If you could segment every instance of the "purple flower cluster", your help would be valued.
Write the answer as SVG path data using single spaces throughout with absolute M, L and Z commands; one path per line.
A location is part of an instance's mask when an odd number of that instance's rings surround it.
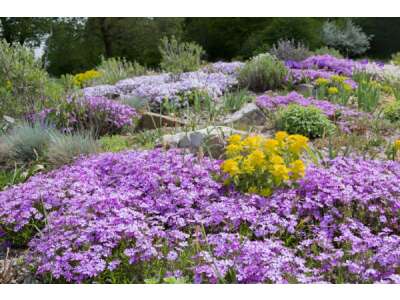
M 202 71 L 210 73 L 222 73 L 228 75 L 237 75 L 240 70 L 245 64 L 245 63 L 237 61 L 233 62 L 218 62 L 208 65 L 202 69 Z
M 282 283 L 291 282 L 351 282 L 355 283 L 376 282 L 400 282 L 400 228 L 397 220 L 400 210 L 400 164 L 395 162 L 369 161 L 340 158 L 326 163 L 326 167 L 310 166 L 297 187 L 278 190 L 269 198 L 253 195 L 246 195 L 228 190 L 212 178 L 218 172 L 220 162 L 209 159 L 200 159 L 176 150 L 152 150 L 140 152 L 105 153 L 78 160 L 74 164 L 49 173 L 36 175 L 23 184 L 12 187 L 0 193 L 0 224 L 7 233 L 14 229 L 16 235 L 35 220 L 43 222 L 46 226 L 29 241 L 29 262 L 36 266 L 38 275 L 47 274 L 73 282 L 93 280 L 102 274 L 130 265 L 164 261 L 169 273 L 191 276 L 195 282 L 227 282 L 253 283 L 260 282 Z M 192 264 L 174 264 L 184 254 L 192 253 Z M 194 253 L 185 251 L 191 247 L 198 250 Z
M 215 99 L 220 96 L 228 89 L 237 84 L 236 74 L 235 70 L 240 67 L 240 63 L 218 63 L 200 71 L 183 73 L 178 75 L 164 74 L 140 76 L 122 80 L 117 82 L 115 86 L 104 86 L 92 87 L 84 89 L 84 93 L 87 95 L 104 96 L 110 94 L 116 94 L 123 98 L 135 96 L 149 100 L 149 104 L 159 106 L 159 104 L 167 99 L 176 103 L 181 103 L 185 101 L 187 94 L 196 91 L 201 91 L 206 93 L 211 97 Z
M 353 60 L 349 59 L 341 59 L 327 54 L 325 55 L 318 55 L 309 57 L 301 62 L 289 61 L 286 62 L 286 66 L 293 69 L 309 69 L 330 71 L 339 74 L 346 76 L 352 76 L 353 72 L 354 71 L 362 68 L 363 64 Z
M 306 98 L 302 95 L 296 92 L 291 92 L 284 96 L 276 96 L 262 95 L 256 98 L 256 103 L 260 108 L 271 110 L 275 110 L 282 106 L 286 106 L 290 104 L 296 104 L 302 106 L 314 106 L 318 108 L 326 115 L 330 118 L 335 118 L 339 116 L 344 117 L 359 117 L 363 115 L 363 113 L 351 109 L 345 106 L 340 105 L 332 103 L 328 101 L 322 100 L 318 100 L 311 98 Z

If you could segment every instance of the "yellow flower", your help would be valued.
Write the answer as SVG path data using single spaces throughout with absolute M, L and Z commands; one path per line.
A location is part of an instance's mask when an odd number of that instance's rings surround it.
M 323 86 L 328 84 L 329 82 L 329 80 L 325 78 L 319 78 L 314 82 L 318 85 Z
M 236 161 L 232 159 L 227 159 L 229 160 L 225 160 L 222 164 L 221 167 L 223 171 L 223 172 L 227 173 L 232 176 L 239 174 L 239 167 L 237 161 Z
M 272 175 L 276 177 L 279 180 L 284 181 L 289 179 L 289 170 L 285 165 L 281 164 L 276 164 L 275 166 L 274 164 L 272 171 L 271 170 Z
M 347 78 L 347 77 L 339 75 L 332 75 L 330 79 L 334 82 L 341 83 L 342 83 L 349 78 Z
M 238 134 L 233 134 L 235 135 L 231 135 L 228 139 L 228 143 L 233 144 L 239 144 L 241 140 L 241 136 Z
M 232 157 L 240 154 L 243 149 L 243 147 L 239 144 L 230 144 L 226 146 L 226 153 L 228 157 Z
M 258 148 L 259 148 L 260 144 L 261 144 L 262 138 L 261 136 L 249 136 L 243 140 L 242 145 L 247 148 L 248 148 L 249 151 L 252 151 Z
M 295 154 L 299 154 L 301 150 L 305 149 L 307 146 L 308 139 L 307 137 L 300 135 L 296 134 L 294 135 L 290 135 L 288 139 L 289 141 L 289 151 Z
M 264 146 L 264 151 L 269 152 L 274 152 L 276 151 L 279 144 L 277 140 L 273 139 L 266 139 L 263 146 Z
M 305 169 L 306 169 L 304 164 L 303 161 L 299 160 L 295 160 L 291 165 L 292 177 L 295 179 L 299 178 L 304 177 L 305 173 Z
M 397 139 L 394 143 L 394 148 L 397 152 L 398 151 L 400 150 L 400 138 L 398 141 Z
M 248 157 L 243 160 L 242 168 L 242 172 L 246 174 L 251 174 L 255 172 L 255 168 L 253 164 L 253 161 L 248 158 L 250 157 Z
M 270 162 L 275 165 L 278 164 L 284 164 L 284 161 L 282 157 L 278 155 L 272 155 L 270 159 Z
M 260 167 L 264 165 L 265 161 L 265 157 L 264 153 L 260 150 L 257 149 L 253 151 L 248 157 L 249 162 L 250 162 L 253 167 Z
M 328 89 L 328 94 L 333 95 L 338 94 L 339 91 L 337 87 L 331 87 L 329 88 Z
M 275 135 L 276 140 L 280 142 L 283 142 L 288 136 L 288 134 L 286 132 L 282 131 L 278 131 Z

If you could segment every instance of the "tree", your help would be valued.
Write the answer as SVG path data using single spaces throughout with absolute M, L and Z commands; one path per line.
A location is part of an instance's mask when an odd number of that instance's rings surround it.
M 35 18 L 29 17 L 24 18 L 10 17 L 0 17 L 0 37 L 4 38 L 8 43 L 12 43 L 17 42 L 22 45 L 26 44 L 30 46 L 39 46 L 43 40 L 44 37 L 50 32 L 51 28 L 52 18 Z

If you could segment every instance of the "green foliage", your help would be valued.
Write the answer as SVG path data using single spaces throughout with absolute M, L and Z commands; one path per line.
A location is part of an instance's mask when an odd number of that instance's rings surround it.
M 273 45 L 269 52 L 275 56 L 279 59 L 283 61 L 291 60 L 296 61 L 301 61 L 305 59 L 311 55 L 311 53 L 308 48 L 305 44 L 301 42 L 297 42 L 293 39 L 289 40 L 280 39 L 277 43 Z
M 3 40 L 0 40 L 0 116 L 4 114 L 14 116 L 31 111 L 38 107 L 40 108 L 46 99 L 44 95 L 44 87 L 48 78 L 46 72 L 42 69 L 39 61 L 35 59 L 33 51 L 18 44 L 9 44 Z
M 240 86 L 248 89 L 255 92 L 263 92 L 269 89 L 275 89 L 279 88 L 283 86 L 285 77 L 287 73 L 287 70 L 283 63 L 273 56 L 267 53 L 265 54 L 261 54 L 253 58 L 249 61 L 246 64 L 241 70 L 238 78 Z
M 243 105 L 252 101 L 255 97 L 248 90 L 244 89 L 239 89 L 239 90 L 226 93 L 221 97 L 222 106 L 222 110 L 225 112 L 231 113 L 236 111 L 240 109 Z
M 74 134 L 69 134 L 65 135 L 57 132 L 50 133 L 50 139 L 46 153 L 46 158 L 49 163 L 54 166 L 59 166 L 71 163 L 75 158 L 81 155 L 85 155 L 98 152 L 100 148 L 96 141 L 95 141 L 91 135 L 87 134 L 82 134 L 78 133 Z
M 160 65 L 163 70 L 171 73 L 176 74 L 184 72 L 194 71 L 200 68 L 201 64 L 201 58 L 205 53 L 202 47 L 195 43 L 179 42 L 173 35 L 171 38 L 165 37 L 161 40 L 161 44 L 159 48 L 162 57 Z
M 325 55 L 327 54 L 337 58 L 343 58 L 343 55 L 337 50 L 333 48 L 328 47 L 324 46 L 326 47 L 322 47 L 315 50 L 312 52 L 316 55 Z
M 400 52 L 396 52 L 398 53 L 393 54 L 391 58 L 391 63 L 395 65 L 400 66 Z
M 322 137 L 328 135 L 332 133 L 335 127 L 333 123 L 318 109 L 316 107 L 308 106 L 306 107 L 293 104 L 286 107 L 282 109 L 277 113 L 276 124 L 277 128 L 280 130 L 286 131 L 291 134 L 300 134 L 306 136 L 310 138 L 317 138 Z
M 350 19 L 346 19 L 343 29 L 333 22 L 328 21 L 324 23 L 322 31 L 323 40 L 326 45 L 334 48 L 339 50 L 343 53 L 347 55 L 359 55 L 365 53 L 370 47 L 370 41 L 373 36 L 369 36 L 363 32 L 361 27 L 353 23 Z
M 392 102 L 385 105 L 383 109 L 383 115 L 384 117 L 392 122 L 399 122 L 400 120 L 400 102 L 398 101 L 394 102 Z
M 5 149 L 9 151 L 9 158 L 18 162 L 29 162 L 40 159 L 45 153 L 50 137 L 51 129 L 46 128 L 39 124 L 35 124 L 31 125 L 24 122 L 23 124 L 15 126 L 12 130 L 3 137 L 4 140 L 7 145 Z
M 133 108 L 137 111 L 145 110 L 149 107 L 149 103 L 148 99 L 142 98 L 135 96 L 131 96 L 133 97 L 125 98 L 121 99 L 120 102 Z
M 358 108 L 364 111 L 369 112 L 373 112 L 377 107 L 379 103 L 380 99 L 381 92 L 381 88 L 380 84 L 372 79 L 371 75 L 364 72 L 356 72 L 353 77 L 356 82 L 358 86 L 356 90 L 355 94 L 357 98 L 357 102 Z
M 147 73 L 146 68 L 142 66 L 138 63 L 136 61 L 134 62 L 127 61 L 125 58 L 118 58 L 120 57 L 106 59 L 103 57 L 101 62 L 99 66 L 97 67 L 97 71 L 101 72 L 102 76 L 94 80 L 94 84 L 115 84 L 117 81 L 131 77 L 143 75 Z
M 104 136 L 100 138 L 99 143 L 104 151 L 111 152 L 119 152 L 128 149 L 132 144 L 128 137 L 119 135 L 113 135 L 111 136 Z

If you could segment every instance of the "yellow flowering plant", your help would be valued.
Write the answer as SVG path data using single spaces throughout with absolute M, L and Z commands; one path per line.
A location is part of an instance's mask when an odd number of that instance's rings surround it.
M 393 144 L 390 144 L 388 148 L 387 147 L 386 156 L 387 154 L 388 159 L 395 160 L 397 159 L 400 153 L 400 139 L 393 141 Z
M 339 75 L 331 75 L 330 79 L 322 78 L 315 79 L 317 99 L 323 99 L 327 98 L 333 102 L 337 102 L 343 105 L 347 104 L 351 95 L 353 92 L 353 88 L 348 82 L 349 78 L 345 76 Z
M 239 190 L 243 192 L 254 193 L 266 196 L 270 196 L 274 189 L 297 180 L 305 175 L 306 165 L 301 159 L 301 155 L 308 149 L 308 138 L 298 134 L 290 135 L 283 131 L 276 133 L 275 138 L 266 138 L 259 135 L 250 136 L 243 138 L 239 135 L 233 135 L 229 138 L 225 153 L 227 158 L 221 165 L 222 172 L 227 176 L 226 184 L 232 184 Z
M 88 71 L 74 75 L 73 80 L 74 84 L 79 87 L 83 87 L 87 85 L 95 79 L 101 77 L 102 75 L 102 73 L 96 70 L 88 70 Z

